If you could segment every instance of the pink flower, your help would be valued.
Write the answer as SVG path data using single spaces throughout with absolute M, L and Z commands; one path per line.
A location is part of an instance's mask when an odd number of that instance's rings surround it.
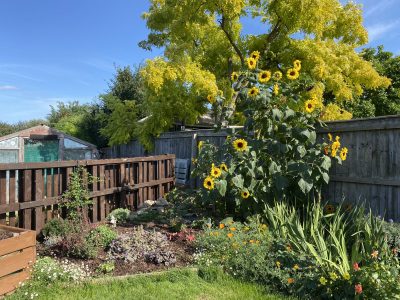
M 353 265 L 353 270 L 355 271 L 359 271 L 360 269 L 360 268 L 357 262 L 354 262 Z
M 356 284 L 355 287 L 355 293 L 357 294 L 361 294 L 362 292 L 362 285 L 360 284 Z
M 186 240 L 190 242 L 196 241 L 195 240 L 195 235 L 191 234 L 192 235 L 187 235 Z

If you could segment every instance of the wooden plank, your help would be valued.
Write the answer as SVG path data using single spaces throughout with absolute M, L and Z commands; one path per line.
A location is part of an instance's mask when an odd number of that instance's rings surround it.
M 22 179 L 22 193 L 20 193 L 21 196 L 20 203 L 26 203 L 32 201 L 32 170 L 23 170 L 25 171 L 21 172 L 23 174 Z M 18 215 L 20 218 L 20 227 L 27 229 L 32 229 L 32 209 L 24 209 L 19 211 Z
M 16 172 L 15 170 L 11 170 L 10 172 L 9 183 L 9 206 L 13 206 L 15 205 L 17 201 L 16 196 Z M 15 211 L 13 211 L 9 213 L 9 225 L 12 226 L 17 226 L 16 221 L 16 215 Z
M 140 162 L 138 164 L 138 184 L 140 184 L 142 183 L 144 179 L 143 178 L 143 164 L 144 163 Z M 145 196 L 143 194 L 143 189 L 139 189 L 138 192 L 138 201 L 137 205 L 139 206 L 146 200 L 142 198 Z
M 24 270 L 20 272 L 19 272 L 0 278 L 0 296 L 7 294 L 13 291 L 19 287 L 20 287 L 20 284 L 30 278 L 30 271 L 28 270 Z
M 143 182 L 148 182 L 149 164 L 148 162 L 144 162 L 143 165 Z M 144 187 L 143 188 L 143 201 L 150 200 L 149 198 L 148 191 L 148 187 L 146 186 Z
M 7 205 L 7 179 L 6 174 L 7 176 L 7 171 L 0 171 L 0 205 Z M 7 215 L 5 214 L 1 214 L 0 212 L 0 224 L 6 225 Z
M 7 239 L 1 241 L 0 246 L 0 257 L 23 249 L 36 246 L 36 235 L 34 231 L 29 231 L 27 232 L 25 231 L 14 237 Z M 11 229 L 6 227 L 6 230 L 11 231 L 9 230 Z
M 106 200 L 104 195 L 100 196 L 99 205 L 99 210 L 98 208 L 99 216 L 99 221 L 103 221 L 105 218 L 105 204 Z M 104 179 L 105 173 L 105 167 L 104 165 L 100 165 L 99 170 L 100 181 L 99 184 L 99 191 L 102 192 L 105 188 L 105 177 Z
M 19 252 L 16 252 L 3 257 L 0 257 L 0 265 L 2 266 L 0 269 L 0 279 L 3 275 L 4 276 L 23 269 L 27 267 L 28 263 L 31 264 L 34 262 L 36 255 L 36 251 L 35 247 L 29 247 L 31 248 L 26 248 Z
M 98 222 L 99 219 L 98 214 L 98 205 L 99 198 L 97 197 L 93 197 L 92 214 L 92 222 L 94 223 Z M 94 192 L 98 191 L 99 182 L 97 178 L 98 178 L 98 166 L 93 166 L 92 169 L 92 175 L 95 181 L 92 186 L 92 191 Z
M 44 184 L 42 171 L 41 169 L 39 170 L 35 170 L 35 201 L 38 201 L 43 199 L 44 191 Z M 43 206 L 39 206 L 35 208 L 35 227 L 37 234 L 38 232 L 39 234 L 43 227 L 44 223 Z M 51 183 L 47 182 L 47 186 Z

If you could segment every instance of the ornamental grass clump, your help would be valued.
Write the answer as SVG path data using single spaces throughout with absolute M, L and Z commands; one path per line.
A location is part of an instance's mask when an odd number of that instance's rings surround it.
M 204 188 L 200 192 L 201 201 L 214 207 L 215 212 L 243 217 L 256 213 L 262 214 L 268 205 L 275 200 L 282 200 L 298 206 L 320 197 L 322 186 L 328 184 L 332 160 L 339 164 L 348 158 L 348 149 L 342 145 L 339 135 L 333 141 L 331 134 L 321 142 L 317 140 L 316 126 L 325 126 L 319 119 L 323 111 L 321 87 L 312 81 L 310 77 L 301 73 L 301 60 L 295 60 L 291 66 L 280 66 L 274 69 L 265 69 L 259 52 L 254 52 L 248 58 L 248 69 L 232 74 L 232 79 L 236 79 L 232 84 L 235 94 L 234 100 L 235 114 L 232 109 L 227 108 L 223 97 L 218 95 L 213 107 L 219 107 L 218 119 L 221 125 L 239 114 L 243 118 L 244 129 L 234 132 L 220 148 L 203 141 L 199 143 L 198 156 L 194 161 L 195 167 L 192 175 L 202 179 Z

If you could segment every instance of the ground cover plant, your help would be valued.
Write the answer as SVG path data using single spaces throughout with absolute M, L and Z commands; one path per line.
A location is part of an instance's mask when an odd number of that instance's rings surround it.
M 217 277 L 213 276 L 211 281 L 203 272 L 201 276 L 197 275 L 197 271 L 192 269 L 181 269 L 155 274 L 150 274 L 142 275 L 121 279 L 110 279 L 102 281 L 92 281 L 76 284 L 66 284 L 65 281 L 49 286 L 43 284 L 39 292 L 35 292 L 33 299 L 38 299 L 42 300 L 51 299 L 63 300 L 74 299 L 94 299 L 98 300 L 102 299 L 107 300 L 111 297 L 116 300 L 129 299 L 163 299 L 198 299 L 233 300 L 245 299 L 264 300 L 279 300 L 288 298 L 269 293 L 263 288 L 257 285 L 242 282 L 221 274 Z M 25 286 L 6 299 L 9 300 L 17 300 L 31 299 L 32 290 Z M 39 285 L 40 279 L 36 284 Z

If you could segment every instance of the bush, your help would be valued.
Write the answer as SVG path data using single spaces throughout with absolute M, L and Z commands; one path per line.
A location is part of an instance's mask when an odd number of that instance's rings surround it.
M 42 230 L 42 234 L 46 237 L 57 237 L 66 236 L 71 230 L 72 232 L 72 227 L 69 221 L 66 221 L 62 219 L 52 219 L 45 224 Z
M 63 256 L 79 258 L 85 259 L 92 258 L 96 257 L 98 253 L 99 247 L 92 242 L 87 239 L 85 233 L 71 233 L 64 237 L 65 238 L 54 247 L 58 252 L 59 255 Z
M 118 235 L 117 232 L 106 225 L 100 225 L 90 231 L 86 238 L 87 242 L 91 244 L 92 244 L 96 247 L 104 249 L 108 247 L 113 240 L 117 238 Z
M 115 267 L 115 262 L 113 261 L 108 261 L 110 262 L 106 262 L 100 265 L 99 266 L 97 270 L 102 273 L 105 274 L 112 273 L 114 271 Z
M 117 224 L 119 224 L 126 223 L 129 216 L 131 212 L 129 209 L 119 208 L 114 210 L 108 215 L 107 219 L 110 221 L 113 216 L 116 220 Z

